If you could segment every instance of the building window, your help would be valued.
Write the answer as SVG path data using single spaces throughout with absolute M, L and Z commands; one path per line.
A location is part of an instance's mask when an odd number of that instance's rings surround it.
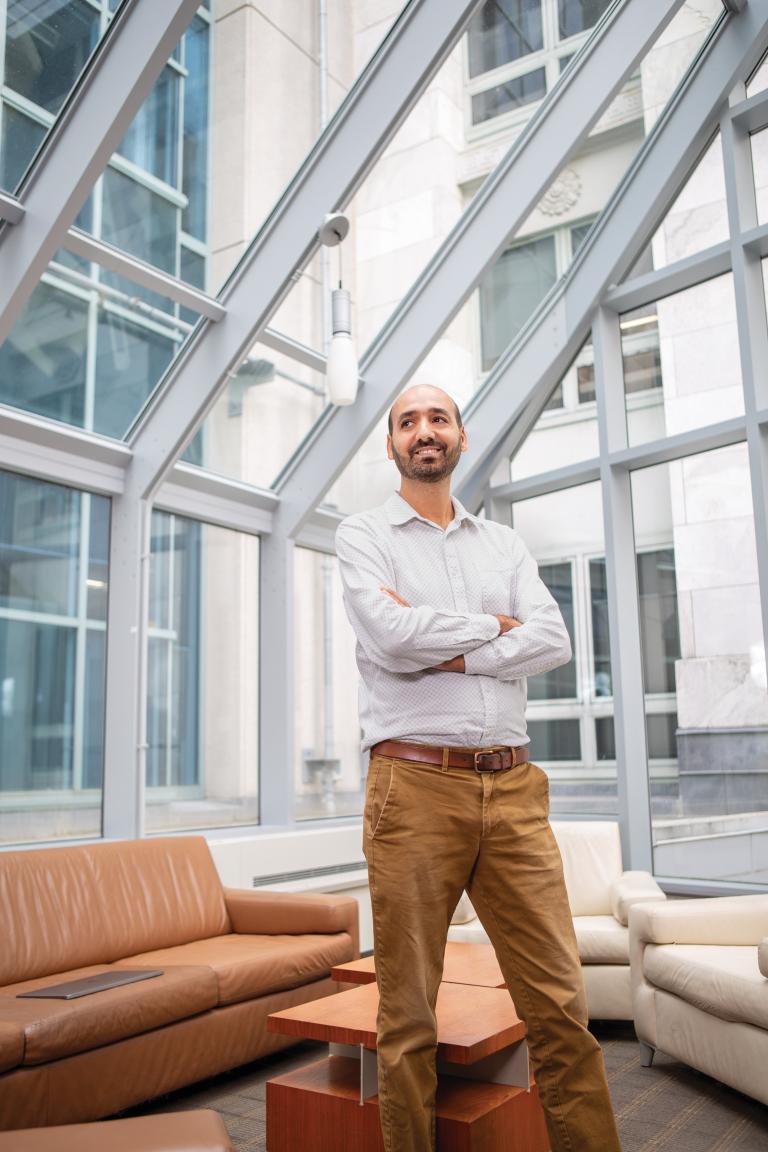
M 101 791 L 103 762 L 105 654 L 110 502 L 106 498 L 0 471 L 0 842 L 99 835 L 101 830 Z
M 560 608 L 573 648 L 575 647 L 573 568 L 570 562 L 539 564 L 539 575 L 554 597 Z M 578 696 L 577 686 L 576 663 L 574 659 L 568 663 L 543 674 L 528 677 L 528 699 L 533 700 L 551 700 L 574 699 Z
M 610 0 L 486 0 L 468 27 L 467 54 L 472 125 L 479 125 L 541 100 L 556 82 L 561 72 L 580 45 L 578 38 L 583 39 L 609 5 Z

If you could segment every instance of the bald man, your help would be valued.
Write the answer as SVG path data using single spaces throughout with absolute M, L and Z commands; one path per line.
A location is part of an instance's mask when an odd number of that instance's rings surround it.
M 401 474 L 400 489 L 382 507 L 349 517 L 338 528 L 337 543 L 347 611 L 356 634 L 363 747 L 371 751 L 364 818 L 364 850 L 368 864 L 379 994 L 378 1049 L 380 1119 L 386 1152 L 433 1152 L 435 1135 L 435 1006 L 450 919 L 465 887 L 490 938 L 519 1015 L 526 1021 L 531 1060 L 554 1152 L 621 1152 L 599 1047 L 588 1031 L 580 965 L 558 849 L 548 822 L 548 779 L 529 759 L 525 717 L 526 679 L 570 661 L 570 642 L 560 612 L 519 535 L 511 528 L 470 515 L 450 493 L 451 475 L 468 444 L 457 405 L 442 389 L 418 385 L 401 394 L 390 412 L 387 452 Z

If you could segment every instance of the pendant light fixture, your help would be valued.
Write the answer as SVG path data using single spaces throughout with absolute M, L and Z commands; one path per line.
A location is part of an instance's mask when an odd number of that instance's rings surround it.
M 339 285 L 331 293 L 331 338 L 327 356 L 326 379 L 330 403 L 340 406 L 352 405 L 356 397 L 358 388 L 358 363 L 351 335 L 351 299 L 349 291 L 343 288 L 341 254 L 339 247 Z M 326 216 L 318 232 L 320 243 L 328 247 L 340 246 L 349 229 L 349 219 L 341 213 L 331 213 Z

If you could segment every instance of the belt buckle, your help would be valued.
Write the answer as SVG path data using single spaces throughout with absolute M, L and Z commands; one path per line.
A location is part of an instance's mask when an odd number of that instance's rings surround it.
M 506 747 L 493 750 L 482 751 L 474 753 L 474 767 L 475 771 L 481 774 L 490 773 L 503 770 L 503 765 L 501 762 L 501 755 L 503 751 L 509 751 L 512 757 L 511 768 L 516 767 L 516 749 L 512 747 Z M 491 757 L 499 759 L 496 767 L 483 767 L 480 762 L 484 758 L 491 758 Z
M 497 767 L 490 766 L 486 767 L 482 766 L 481 761 L 491 758 L 499 758 L 499 751 L 482 751 L 474 753 L 474 767 L 475 771 L 481 774 L 490 773 L 500 770 L 501 764 L 499 763 Z

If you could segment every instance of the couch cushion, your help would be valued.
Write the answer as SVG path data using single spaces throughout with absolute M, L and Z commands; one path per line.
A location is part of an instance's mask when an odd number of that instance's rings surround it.
M 21 1064 L 23 1059 L 25 1043 L 24 1031 L 20 1024 L 0 1019 L 0 1073 L 7 1071 Z
M 24 1038 L 23 1064 L 28 1065 L 38 1064 L 113 1043 L 192 1016 L 215 1007 L 217 1003 L 217 983 L 214 973 L 207 967 L 170 967 L 162 976 L 103 991 L 69 1001 L 54 999 L 17 999 L 18 993 L 111 969 L 102 966 L 75 970 L 8 986 L 0 990 L 0 1020 L 21 1028 Z
M 0 1134 L 0 1152 L 103 1152 L 108 1149 L 112 1152 L 189 1152 L 232 1152 L 233 1148 L 222 1119 L 217 1113 L 207 1109 L 198 1109 L 193 1111 L 134 1117 L 91 1123 L 19 1130 Z
M 583 964 L 612 964 L 629 965 L 629 930 L 611 916 L 578 916 L 573 919 L 580 958 Z
M 95 964 L 109 964 L 133 952 L 171 946 L 230 931 L 222 887 L 206 841 L 201 837 L 163 838 L 0 853 L 0 985 Z
M 347 932 L 329 935 L 314 934 L 306 935 L 258 936 L 230 934 L 177 947 L 134 955 L 122 962 L 124 966 L 155 966 L 164 967 L 176 964 L 208 965 L 217 975 L 219 1004 L 226 1005 L 275 992 L 293 988 L 328 975 L 332 966 L 354 958 L 352 942 Z
M 611 883 L 622 871 L 621 850 L 618 824 L 611 822 L 552 821 L 552 827 L 562 857 L 565 880 L 572 916 L 611 914 Z
M 768 980 L 759 972 L 756 947 L 749 946 L 678 945 L 647 945 L 643 958 L 643 970 L 648 980 L 657 987 L 674 994 L 704 1011 L 725 1020 L 748 1023 L 768 1030 Z

